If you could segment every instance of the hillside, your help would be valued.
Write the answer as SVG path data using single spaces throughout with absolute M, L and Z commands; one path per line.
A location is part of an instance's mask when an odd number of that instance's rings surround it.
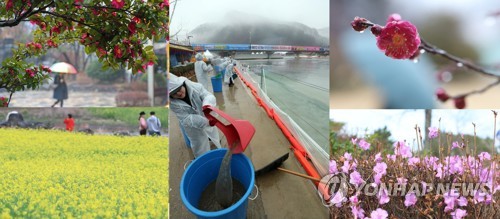
M 255 44 L 286 45 L 317 46 L 321 46 L 328 47 L 329 41 L 327 37 L 321 36 L 317 29 L 309 27 L 303 24 L 295 22 L 286 22 L 252 15 L 241 12 L 230 12 L 224 17 L 223 21 L 210 23 L 205 23 L 200 25 L 188 34 L 194 36 L 191 43 L 217 43 L 240 44 L 246 44 L 250 43 Z

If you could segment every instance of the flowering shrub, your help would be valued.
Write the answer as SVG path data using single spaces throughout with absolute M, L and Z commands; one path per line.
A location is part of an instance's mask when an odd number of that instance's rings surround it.
M 7 107 L 9 103 L 9 98 L 1 96 L 0 99 L 0 107 Z
M 469 140 L 457 141 L 444 141 L 445 134 L 440 132 L 437 128 L 430 128 L 428 137 L 439 143 L 440 156 L 424 156 L 417 151 L 412 151 L 410 146 L 404 141 L 394 142 L 392 153 L 384 154 L 374 148 L 371 154 L 364 153 L 371 144 L 362 139 L 352 139 L 353 143 L 357 146 L 351 154 L 347 152 L 340 156 L 334 156 L 329 165 L 330 177 L 342 180 L 332 180 L 332 182 L 341 182 L 340 186 L 336 184 L 331 185 L 329 205 L 332 218 L 469 218 L 500 218 L 500 198 L 500 167 L 496 153 L 476 152 L 477 145 L 469 144 Z M 452 155 L 452 150 L 461 150 L 465 155 Z
M 55 48 L 62 44 L 78 42 L 85 47 L 85 53 L 90 54 L 95 53 L 105 68 L 110 67 L 116 69 L 122 66 L 128 66 L 133 72 L 144 71 L 145 67 L 154 63 L 157 59 L 151 46 L 143 46 L 147 40 L 168 39 L 169 0 L 150 0 L 146 1 L 124 0 L 68 0 L 64 1 L 42 0 L 37 1 L 19 0 L 8 0 L 0 2 L 0 18 L 0 28 L 6 28 L 29 22 L 34 27 L 33 36 L 33 42 L 15 45 L 11 57 L 4 59 L 0 66 L 0 88 L 4 88 L 11 93 L 26 89 L 35 89 L 47 78 L 49 72 L 45 66 L 35 66 L 31 63 L 27 62 L 28 58 L 40 56 L 51 48 Z
M 48 130 L 0 129 L 0 206 L 0 218 L 168 218 L 168 141 L 164 138 L 138 137 L 125 137 L 89 135 Z
M 417 28 L 411 22 L 403 20 L 399 14 L 392 14 L 389 17 L 385 26 L 381 26 L 373 23 L 365 18 L 355 17 L 351 24 L 352 28 L 356 31 L 363 32 L 369 27 L 371 32 L 376 38 L 378 48 L 387 56 L 396 59 L 409 59 L 417 62 L 419 56 L 425 52 L 432 54 L 437 55 L 456 63 L 457 68 L 463 67 L 480 74 L 490 77 L 497 79 L 480 89 L 452 96 L 450 96 L 443 88 L 439 88 L 434 92 L 438 100 L 445 102 L 451 99 L 457 109 L 462 109 L 466 107 L 466 97 L 470 95 L 482 93 L 495 86 L 500 85 L 500 74 L 497 72 L 493 72 L 472 62 L 448 53 L 448 52 L 433 45 L 420 38 Z

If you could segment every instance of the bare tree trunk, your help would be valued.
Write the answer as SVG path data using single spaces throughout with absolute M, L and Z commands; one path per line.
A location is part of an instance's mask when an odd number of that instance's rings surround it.
M 429 139 L 427 135 L 429 128 L 431 125 L 432 114 L 432 110 L 430 109 L 425 109 L 425 127 L 422 131 L 425 135 L 424 149 L 425 147 L 429 147 Z M 431 148 L 428 149 L 432 150 Z

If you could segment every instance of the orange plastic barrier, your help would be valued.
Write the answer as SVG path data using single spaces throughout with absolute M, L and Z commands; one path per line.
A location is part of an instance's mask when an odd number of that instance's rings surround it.
M 268 106 L 259 96 L 257 90 L 253 85 L 246 80 L 238 69 L 234 68 L 243 83 L 250 89 L 252 94 L 255 98 L 260 106 L 264 109 L 269 117 L 274 120 L 277 125 L 281 130 L 286 138 L 290 141 L 294 153 L 297 159 L 304 169 L 309 176 L 316 178 L 321 178 L 319 174 L 313 164 L 308 160 L 309 156 L 304 148 L 301 144 L 293 135 L 290 131 L 284 124 L 281 119 L 279 115 L 275 113 L 273 109 Z M 318 185 L 318 182 L 315 182 L 316 186 Z

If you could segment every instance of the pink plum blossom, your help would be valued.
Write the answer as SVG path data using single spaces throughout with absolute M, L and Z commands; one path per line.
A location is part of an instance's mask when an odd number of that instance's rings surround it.
M 397 20 L 389 18 L 388 21 L 389 21 L 376 38 L 378 48 L 384 52 L 386 56 L 396 59 L 407 59 L 413 56 L 417 51 L 421 42 L 417 29 L 413 24 L 407 21 L 401 20 Z

